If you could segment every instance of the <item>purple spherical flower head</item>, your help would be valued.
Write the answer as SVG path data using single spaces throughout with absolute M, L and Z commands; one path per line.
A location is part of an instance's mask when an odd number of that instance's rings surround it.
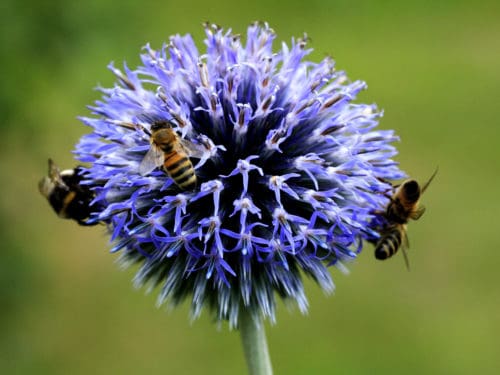
M 231 326 L 236 326 L 240 307 L 275 320 L 276 296 L 296 302 L 301 311 L 308 310 L 302 276 L 310 276 L 327 292 L 334 288 L 328 265 L 342 266 L 342 261 L 354 258 L 361 249 L 362 239 L 377 237 L 370 227 L 374 214 L 388 203 L 384 195 L 391 187 L 387 181 L 405 176 L 391 158 L 397 153 L 391 143 L 398 139 L 393 132 L 375 129 L 381 114 L 374 105 L 351 103 L 357 94 L 367 86 L 363 81 L 349 81 L 343 72 L 335 70 L 333 61 L 327 58 L 319 63 L 303 61 L 308 52 L 305 39 L 292 40 L 290 47 L 284 44 L 276 52 L 271 48 L 276 34 L 266 25 L 256 24 L 248 28 L 246 40 L 212 25 L 206 25 L 206 52 L 200 54 L 190 36 L 174 36 L 159 51 L 145 46 L 141 66 L 134 70 L 109 67 L 119 80 L 113 88 L 101 90 L 104 97 L 90 108 L 95 116 L 81 118 L 94 132 L 83 137 L 76 148 L 77 160 L 89 163 L 84 180 L 96 193 L 95 202 L 103 209 L 93 214 L 93 220 L 107 223 L 114 246 L 112 252 L 121 252 L 121 260 L 126 264 L 141 263 L 135 284 L 160 285 L 159 302 L 169 301 L 175 304 L 190 298 L 194 318 L 207 306 L 215 313 L 217 320 L 229 320 Z M 159 120 L 170 123 L 180 138 L 198 148 L 198 153 L 189 153 L 197 178 L 197 188 L 183 191 L 161 167 L 143 176 L 138 169 L 151 146 L 151 124 Z

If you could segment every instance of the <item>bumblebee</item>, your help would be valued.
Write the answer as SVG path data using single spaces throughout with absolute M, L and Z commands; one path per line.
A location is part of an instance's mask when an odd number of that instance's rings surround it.
M 405 263 L 409 270 L 409 261 L 405 249 L 410 247 L 407 236 L 407 224 L 410 220 L 417 220 L 422 216 L 425 211 L 425 207 L 420 204 L 420 198 L 434 178 L 437 173 L 437 169 L 426 183 L 421 187 L 417 181 L 412 179 L 404 181 L 401 185 L 396 187 L 395 193 L 389 197 L 390 201 L 385 210 L 378 214 L 383 218 L 385 223 L 378 231 L 381 237 L 376 244 L 375 249 L 375 257 L 380 260 L 384 260 L 393 256 L 402 247 Z
M 91 202 L 94 197 L 93 193 L 87 186 L 79 184 L 83 178 L 83 174 L 82 167 L 78 166 L 76 168 L 61 171 L 53 161 L 49 158 L 48 163 L 48 176 L 43 177 L 40 181 L 38 186 L 40 193 L 46 198 L 59 217 L 66 219 L 73 219 L 81 225 L 87 226 L 98 224 L 87 222 L 91 212 Z
M 197 178 L 190 156 L 193 152 L 188 141 L 182 140 L 172 127 L 170 122 L 163 120 L 157 120 L 151 126 L 151 134 L 150 138 L 151 146 L 142 161 L 139 167 L 139 174 L 146 175 L 156 168 L 162 166 L 164 171 L 171 177 L 178 187 L 184 190 L 192 190 L 196 188 L 197 182 Z

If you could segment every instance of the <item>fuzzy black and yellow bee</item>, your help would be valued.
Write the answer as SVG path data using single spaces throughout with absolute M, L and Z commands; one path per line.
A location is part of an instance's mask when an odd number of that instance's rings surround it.
M 190 159 L 192 152 L 188 142 L 180 138 L 172 126 L 170 122 L 163 120 L 157 120 L 151 126 L 151 134 L 150 138 L 151 146 L 141 163 L 139 167 L 139 174 L 146 175 L 156 168 L 162 166 L 164 171 L 171 177 L 178 187 L 184 190 L 192 190 L 196 188 L 197 182 L 197 177 L 192 163 Z
M 375 249 L 375 257 L 380 260 L 384 260 L 391 257 L 402 247 L 404 257 L 407 268 L 409 269 L 409 261 L 405 249 L 410 247 L 407 235 L 407 224 L 410 220 L 417 220 L 422 216 L 425 211 L 425 207 L 420 204 L 420 198 L 427 188 L 437 173 L 437 169 L 426 183 L 422 186 L 414 179 L 407 180 L 397 187 L 395 193 L 389 197 L 390 201 L 385 210 L 379 213 L 384 220 L 384 225 L 378 231 L 381 237 L 376 244 Z
M 48 175 L 41 179 L 38 186 L 40 193 L 46 198 L 59 217 L 67 219 L 73 219 L 81 225 L 94 225 L 98 223 L 88 223 L 87 221 L 91 213 L 91 203 L 94 197 L 93 193 L 87 186 L 79 184 L 83 180 L 82 167 L 78 166 L 76 168 L 61 171 L 53 161 L 49 158 L 48 163 Z

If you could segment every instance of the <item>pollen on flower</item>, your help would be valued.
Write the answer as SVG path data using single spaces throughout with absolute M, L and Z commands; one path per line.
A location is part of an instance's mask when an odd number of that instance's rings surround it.
M 228 320 L 232 327 L 236 326 L 241 306 L 274 322 L 277 299 L 294 301 L 303 313 L 308 305 L 303 286 L 303 277 L 312 277 L 325 291 L 333 291 L 334 285 L 328 267 L 333 265 L 344 271 L 343 262 L 356 257 L 361 250 L 362 240 L 372 235 L 373 212 L 388 204 L 384 192 L 391 186 L 386 182 L 405 176 L 391 158 L 397 153 L 392 143 L 398 139 L 393 132 L 376 129 L 381 114 L 374 105 L 353 104 L 356 95 L 367 86 L 363 81 L 350 81 L 342 71 L 337 71 L 331 58 L 315 63 L 305 59 L 310 52 L 306 37 L 272 47 L 277 34 L 266 24 L 254 24 L 249 27 L 245 38 L 213 25 L 205 24 L 205 50 L 199 52 L 191 36 L 173 35 L 160 50 L 146 45 L 141 56 L 142 64 L 135 69 L 108 66 L 117 79 L 113 88 L 100 88 L 103 97 L 90 108 L 93 116 L 80 119 L 91 128 L 91 133 L 82 137 L 75 150 L 78 159 L 90 164 L 85 170 L 83 182 L 95 191 L 95 207 L 102 208 L 91 217 L 108 225 L 113 244 L 112 251 L 120 253 L 124 265 L 141 264 L 133 283 L 139 286 L 160 287 L 158 303 L 191 301 L 192 317 L 198 317 L 204 307 L 213 312 L 217 320 Z M 175 136 L 159 148 L 153 136 L 156 121 L 168 123 Z M 171 173 L 183 174 L 187 168 L 194 168 L 196 188 L 185 190 L 173 180 Z M 156 168 L 148 173 L 139 173 L 145 158 L 150 158 L 156 146 Z M 171 156 L 168 152 L 185 154 L 191 163 L 179 156 L 177 164 L 168 170 L 164 165 Z

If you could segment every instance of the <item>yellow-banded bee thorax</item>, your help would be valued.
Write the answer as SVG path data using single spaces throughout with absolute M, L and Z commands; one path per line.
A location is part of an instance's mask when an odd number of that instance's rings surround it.
M 398 224 L 405 224 L 408 222 L 409 214 L 412 208 L 413 207 L 408 207 L 402 204 L 402 202 L 397 196 L 388 204 L 385 214 L 385 218 L 389 223 Z
M 408 180 L 401 185 L 396 192 L 387 207 L 386 212 L 386 219 L 391 223 L 406 224 L 417 207 L 421 194 L 420 187 L 416 180 Z
M 171 128 L 163 128 L 153 132 L 152 137 L 151 135 L 152 142 L 164 152 L 167 153 L 172 152 L 177 141 L 177 136 Z

